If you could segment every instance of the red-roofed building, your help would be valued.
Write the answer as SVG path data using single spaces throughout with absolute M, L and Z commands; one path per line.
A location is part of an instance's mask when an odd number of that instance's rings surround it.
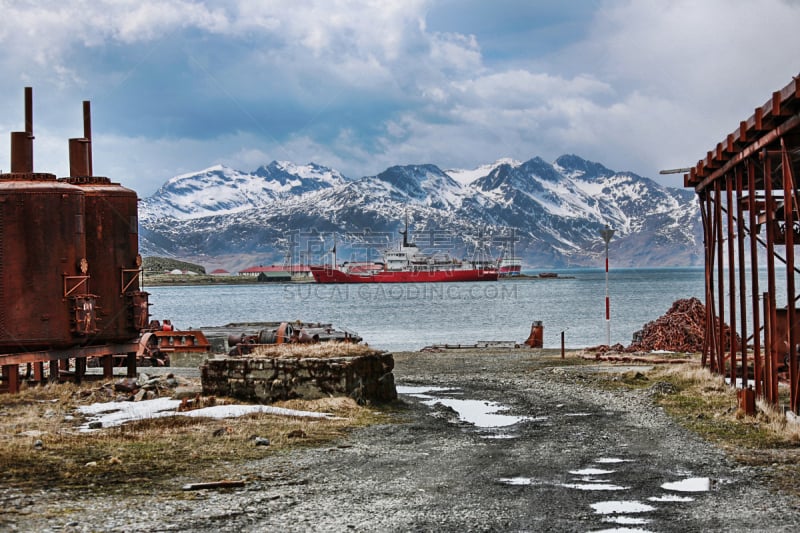
M 312 281 L 313 279 L 310 268 L 306 265 L 272 265 L 268 266 L 260 266 L 250 267 L 243 270 L 239 271 L 239 275 L 244 276 L 251 276 L 276 279 L 285 276 L 289 277 L 293 281 Z

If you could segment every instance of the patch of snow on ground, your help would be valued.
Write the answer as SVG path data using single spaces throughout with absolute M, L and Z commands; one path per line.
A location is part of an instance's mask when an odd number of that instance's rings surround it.
M 709 491 L 710 487 L 710 479 L 704 477 L 702 478 L 689 478 L 674 482 L 665 483 L 661 485 L 662 489 L 682 492 L 702 492 Z
M 95 422 L 100 422 L 103 427 L 113 427 L 132 421 L 172 416 L 206 417 L 219 419 L 239 417 L 250 413 L 263 413 L 284 416 L 291 416 L 317 418 L 329 418 L 331 414 L 288 409 L 265 405 L 219 405 L 188 411 L 178 412 L 177 409 L 182 401 L 170 398 L 157 398 L 136 402 L 116 402 L 96 403 L 91 405 L 78 407 L 77 411 L 82 414 L 89 415 L 89 420 L 83 425 L 79 427 L 79 431 L 90 431 L 89 424 Z
M 500 482 L 505 484 L 512 485 L 519 485 L 517 486 L 526 485 L 530 485 L 534 484 L 534 480 L 530 478 L 522 477 L 516 477 L 512 478 L 503 478 L 499 479 Z
M 668 494 L 663 496 L 653 497 L 648 498 L 649 501 L 658 502 L 689 502 L 694 501 L 694 498 L 687 496 L 672 495 Z
M 631 489 L 629 487 L 603 483 L 568 483 L 564 484 L 561 484 L 562 487 L 587 491 L 618 491 Z
M 585 469 L 569 471 L 569 473 L 574 475 L 583 476 L 601 475 L 610 474 L 616 472 L 613 470 L 609 470 L 590 468 Z

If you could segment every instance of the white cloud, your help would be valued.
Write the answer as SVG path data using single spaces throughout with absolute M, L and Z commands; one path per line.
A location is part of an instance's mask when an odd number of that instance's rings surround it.
M 595 130 L 595 146 L 605 148 L 610 156 L 603 161 L 620 168 L 628 157 L 634 169 L 652 176 L 660 168 L 691 166 L 766 101 L 797 74 L 800 63 L 792 51 L 800 50 L 800 33 L 796 29 L 800 19 L 800 4 L 780 0 L 712 0 L 696 1 L 626 0 L 605 2 L 599 11 L 589 36 L 555 59 L 576 71 L 591 72 L 613 86 L 619 96 L 613 105 L 598 108 L 585 117 L 588 127 Z M 673 178 L 670 184 L 682 186 L 682 178 Z
M 589 31 L 566 48 L 542 57 L 531 56 L 525 40 L 509 45 L 515 56 L 501 61 L 483 55 L 480 38 L 465 32 L 430 30 L 425 19 L 430 0 L 274 0 L 269 2 L 176 0 L 22 1 L 0 0 L 0 66 L 7 74 L 0 82 L 0 132 L 21 129 L 21 84 L 42 86 L 43 99 L 37 98 L 37 168 L 66 168 L 66 138 L 77 135 L 78 118 L 60 109 L 72 101 L 76 111 L 88 90 L 102 98 L 112 93 L 120 101 L 138 101 L 155 96 L 167 101 L 159 130 L 96 132 L 95 167 L 117 180 L 130 181 L 146 195 L 171 176 L 221 162 L 247 170 L 275 159 L 319 162 L 355 177 L 373 174 L 392 164 L 432 162 L 444 167 L 472 167 L 506 156 L 524 160 L 537 155 L 549 160 L 563 153 L 575 153 L 614 168 L 654 176 L 660 168 L 691 165 L 798 72 L 800 5 L 782 0 L 606 0 L 599 4 Z M 283 113 L 302 115 L 279 135 L 268 118 Z M 246 121 L 218 120 L 203 107 L 228 103 L 227 119 L 238 112 Z M 169 125 L 189 121 L 194 126 L 173 134 Z M 198 117 L 169 116 L 174 108 Z M 160 55 L 178 56 L 173 62 L 159 63 Z M 0 150 L 0 167 L 7 166 L 7 155 Z M 151 92 L 141 95 L 138 82 Z M 44 108 L 39 128 L 39 101 Z

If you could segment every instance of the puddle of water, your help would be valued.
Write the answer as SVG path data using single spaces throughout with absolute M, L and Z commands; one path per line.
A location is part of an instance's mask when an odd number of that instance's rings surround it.
M 578 413 L 564 413 L 564 416 L 575 417 L 581 417 L 592 416 L 592 413 L 587 413 L 582 412 Z
M 665 483 L 661 485 L 662 489 L 682 492 L 705 492 L 710 490 L 710 478 L 688 478 L 686 479 L 674 482 Z
M 633 517 L 622 515 L 606 517 L 602 519 L 603 522 L 612 523 L 623 525 L 640 525 L 647 524 L 653 521 L 650 519 L 635 517 Z
M 634 528 L 632 529 L 628 527 L 616 527 L 611 529 L 597 529 L 591 532 L 594 533 L 652 533 L 649 529 Z
M 505 484 L 518 486 L 533 485 L 535 481 L 531 478 L 521 477 L 516 477 L 512 478 L 503 478 L 499 479 L 500 482 Z
M 440 404 L 453 409 L 458 413 L 460 420 L 470 423 L 476 426 L 485 428 L 510 426 L 529 419 L 527 417 L 498 414 L 499 412 L 507 410 L 506 406 L 495 402 L 475 400 L 466 400 L 446 398 L 442 399 L 435 399 L 424 401 L 423 403 L 430 406 Z
M 451 388 L 428 386 L 396 386 L 396 390 L 398 394 L 406 394 L 410 395 L 423 394 L 433 392 L 451 391 L 456 390 Z
M 601 457 L 593 461 L 599 464 L 614 464 L 618 463 L 629 462 L 633 460 L 611 457 Z
M 592 468 L 587 468 L 585 469 L 569 471 L 570 474 L 582 476 L 603 475 L 610 474 L 616 472 L 613 470 L 608 470 Z
M 638 501 L 607 501 L 603 502 L 598 502 L 590 505 L 597 514 L 609 515 L 613 514 L 643 513 L 656 510 L 656 508 L 647 504 L 642 503 Z
M 583 476 L 573 480 L 588 483 L 610 483 L 613 481 L 606 479 L 595 478 L 588 476 Z
M 572 484 L 561 484 L 562 487 L 580 490 L 589 491 L 615 491 L 626 490 L 630 489 L 630 487 L 601 483 L 576 483 Z
M 510 439 L 519 438 L 519 434 L 505 433 L 493 433 L 489 434 L 485 434 L 481 435 L 481 438 L 486 439 L 495 440 Z
M 687 496 L 671 495 L 667 494 L 669 495 L 665 495 L 657 497 L 649 497 L 648 500 L 655 502 L 689 502 L 694 501 L 694 498 Z

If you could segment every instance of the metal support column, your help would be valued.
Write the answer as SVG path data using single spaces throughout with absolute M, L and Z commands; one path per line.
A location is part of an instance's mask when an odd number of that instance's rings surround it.
M 729 326 L 728 330 L 730 338 L 729 343 L 729 359 L 730 363 L 729 374 L 731 385 L 736 386 L 737 370 L 737 358 L 736 309 L 737 305 L 736 300 L 736 277 L 734 241 L 734 224 L 733 215 L 734 211 L 733 188 L 734 182 L 732 174 L 727 174 L 725 178 L 727 215 L 726 219 L 727 233 L 727 264 L 729 279 L 729 318 L 728 322 Z
M 741 167 L 737 167 L 735 172 L 736 192 L 737 224 L 737 249 L 738 253 L 739 293 L 740 336 L 741 340 L 742 389 L 746 390 L 748 387 L 749 370 L 748 363 L 747 308 L 746 281 L 745 248 L 744 238 L 745 230 L 743 198 L 743 177 Z
M 761 343 L 760 326 L 761 328 L 759 297 L 758 254 L 757 207 L 755 195 L 755 166 L 752 160 L 746 160 L 748 187 L 748 196 L 750 256 L 751 275 L 753 330 L 753 356 L 755 391 L 757 398 L 763 395 L 763 385 Z
M 716 230 L 717 258 L 717 303 L 718 309 L 717 314 L 718 340 L 715 371 L 720 374 L 725 375 L 725 366 L 724 355 L 726 347 L 726 343 L 724 327 L 724 298 L 725 294 L 724 281 L 723 245 L 722 210 L 721 201 L 722 203 L 721 185 L 718 179 L 714 184 L 715 190 L 715 199 L 714 226 Z
M 774 232 L 775 220 L 775 200 L 773 194 L 771 162 L 764 149 L 761 154 L 764 178 L 765 210 L 765 222 L 767 229 L 766 235 L 767 247 L 767 291 L 765 299 L 765 324 L 768 329 L 767 333 L 766 352 L 767 363 L 766 367 L 769 383 L 767 400 L 776 406 L 779 400 L 778 395 L 777 372 L 777 354 L 776 347 L 778 343 L 776 326 L 777 320 L 776 303 L 775 299 L 776 291 L 775 268 Z
M 781 138 L 781 154 L 784 197 L 784 211 L 786 258 L 787 321 L 789 357 L 790 395 L 790 408 L 794 413 L 798 413 L 798 394 L 797 385 L 798 369 L 797 352 L 798 333 L 796 329 L 795 282 L 794 255 L 794 225 L 795 219 L 794 210 L 794 185 L 790 158 L 786 150 L 784 140 Z

